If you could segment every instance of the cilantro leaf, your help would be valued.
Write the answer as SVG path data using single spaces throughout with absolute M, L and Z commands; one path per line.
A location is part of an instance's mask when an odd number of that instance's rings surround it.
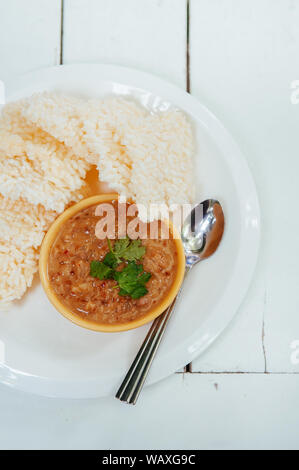
M 151 273 L 145 272 L 143 272 L 139 277 L 138 279 L 140 284 L 144 284 L 148 282 L 148 281 L 151 277 Z
M 118 295 L 119 294 L 121 296 L 127 296 L 128 295 L 127 291 L 123 289 L 119 289 Z
M 110 239 L 106 239 L 110 250 L 105 256 L 102 262 L 98 261 L 92 261 L 90 264 L 90 275 L 101 280 L 106 279 L 114 279 L 118 284 L 113 288 L 119 288 L 119 296 L 129 296 L 134 299 L 137 299 L 145 295 L 148 291 L 145 285 L 151 277 L 151 274 L 143 271 L 143 265 L 135 263 L 145 254 L 146 248 L 141 244 L 141 240 L 132 240 L 128 237 L 116 241 L 113 248 Z M 128 262 L 120 272 L 116 270 L 117 266 L 124 261 Z
M 144 255 L 146 250 L 144 246 L 142 246 L 141 241 L 140 239 L 136 240 L 131 240 L 131 242 L 123 254 L 123 258 L 128 261 L 135 261 L 141 259 Z
M 90 274 L 91 276 L 102 280 L 105 279 L 113 279 L 113 269 L 112 269 L 108 266 L 102 262 L 93 260 L 90 264 Z
M 111 268 L 116 268 L 118 264 L 118 262 L 114 254 L 110 251 L 105 255 L 103 262 L 105 265 Z
M 122 296 L 126 295 L 130 296 L 134 299 L 137 299 L 145 295 L 148 291 L 145 286 L 145 283 L 151 278 L 151 273 L 143 272 L 143 266 L 140 264 L 136 264 L 136 262 L 132 261 L 121 271 L 114 271 L 114 278 L 118 283 L 120 289 L 118 294 Z
M 148 289 L 145 286 L 141 285 L 135 288 L 134 291 L 129 295 L 134 299 L 138 299 L 143 296 L 147 294 L 148 293 Z
M 124 251 L 126 250 L 130 243 L 130 240 L 128 236 L 125 238 L 121 238 L 117 240 L 116 241 L 114 247 L 114 252 L 116 255 L 121 257 Z
M 111 261 L 114 255 L 115 263 L 120 264 L 123 260 L 130 261 L 136 261 L 140 259 L 144 256 L 146 250 L 144 246 L 143 247 L 140 240 L 132 240 L 128 237 L 119 239 L 114 243 L 114 248 L 112 249 L 111 241 L 108 238 L 108 244 L 111 255 L 110 256 Z

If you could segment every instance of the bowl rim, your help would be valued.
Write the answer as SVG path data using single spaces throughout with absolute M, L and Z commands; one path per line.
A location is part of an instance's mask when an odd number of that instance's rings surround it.
M 60 214 L 50 227 L 43 240 L 41 247 L 39 259 L 39 273 L 42 286 L 49 300 L 58 312 L 73 323 L 86 329 L 101 332 L 117 332 L 126 331 L 137 328 L 150 322 L 159 316 L 172 302 L 176 296 L 179 290 L 183 280 L 185 271 L 185 256 L 182 242 L 177 230 L 170 220 L 165 221 L 168 225 L 175 236 L 174 240 L 176 245 L 178 259 L 176 276 L 169 292 L 162 302 L 148 313 L 136 320 L 111 325 L 84 319 L 75 314 L 65 305 L 61 302 L 55 293 L 48 278 L 47 272 L 48 260 L 51 248 L 58 234 L 62 225 L 71 217 L 82 210 L 92 205 L 115 200 L 121 197 L 116 193 L 107 193 L 88 197 L 75 204 Z

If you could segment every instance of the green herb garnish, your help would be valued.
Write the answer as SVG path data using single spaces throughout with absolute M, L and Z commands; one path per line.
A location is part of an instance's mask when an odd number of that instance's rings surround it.
M 102 280 L 105 279 L 113 279 L 114 274 L 114 270 L 102 262 L 93 260 L 90 264 L 90 275 L 93 277 L 98 278 Z
M 90 276 L 101 279 L 113 279 L 117 281 L 119 289 L 119 295 L 124 296 L 129 296 L 134 299 L 137 299 L 145 295 L 148 291 L 145 285 L 151 277 L 151 274 L 143 271 L 143 264 L 137 264 L 136 261 L 142 258 L 146 250 L 141 244 L 141 240 L 132 240 L 128 237 L 115 241 L 113 250 L 112 248 L 111 241 L 107 239 L 109 250 L 102 262 L 98 261 L 92 261 L 90 265 Z M 128 263 L 121 271 L 117 271 L 116 267 L 126 260 Z
M 119 263 L 118 262 L 118 261 L 113 253 L 109 251 L 104 258 L 103 263 L 111 268 L 116 268 Z
M 148 291 L 145 285 L 151 277 L 151 274 L 143 271 L 143 265 L 139 264 L 132 260 L 123 270 L 114 272 L 114 278 L 118 283 L 119 289 L 119 295 L 123 296 L 127 295 L 134 299 L 137 299 L 145 295 Z
M 109 261 L 110 263 L 114 262 L 115 265 L 120 264 L 123 260 L 128 261 L 136 261 L 140 259 L 144 256 L 146 250 L 144 246 L 142 246 L 140 239 L 136 240 L 132 240 L 128 237 L 117 240 L 114 245 L 114 248 L 112 248 L 111 242 L 108 238 L 109 253 L 105 256 L 109 255 Z

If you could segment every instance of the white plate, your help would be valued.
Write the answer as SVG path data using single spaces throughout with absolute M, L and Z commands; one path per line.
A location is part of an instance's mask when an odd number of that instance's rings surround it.
M 149 109 L 165 109 L 174 105 L 185 111 L 192 118 L 198 146 L 195 159 L 198 200 L 212 197 L 221 200 L 226 218 L 225 234 L 219 250 L 212 258 L 195 267 L 186 283 L 181 301 L 170 323 L 150 373 L 148 385 L 169 375 L 191 361 L 209 346 L 233 318 L 249 286 L 257 259 L 260 230 L 259 206 L 255 186 L 246 161 L 232 138 L 217 119 L 195 99 L 180 89 L 151 75 L 121 67 L 95 64 L 91 65 L 74 65 L 45 69 L 22 76 L 13 83 L 7 85 L 7 101 L 30 95 L 36 91 L 57 90 L 85 97 L 94 97 L 109 94 L 133 96 Z M 0 381 L 23 390 L 43 395 L 57 397 L 84 398 L 111 395 L 115 393 L 146 333 L 148 326 L 127 332 L 110 334 L 87 331 L 71 323 L 60 315 L 50 304 L 37 280 L 23 300 L 13 307 L 12 311 L 0 314 L 0 354 L 4 352 L 0 366 Z

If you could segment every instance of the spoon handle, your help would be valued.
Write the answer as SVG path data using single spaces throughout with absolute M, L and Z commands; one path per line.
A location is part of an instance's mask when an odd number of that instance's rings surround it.
M 139 395 L 141 391 L 153 360 L 159 346 L 165 330 L 172 313 L 177 300 L 181 292 L 181 288 L 173 302 L 160 316 L 155 319 L 140 349 L 136 356 L 117 393 L 116 398 L 129 404 L 136 404 Z M 185 277 L 190 268 L 186 267 Z

